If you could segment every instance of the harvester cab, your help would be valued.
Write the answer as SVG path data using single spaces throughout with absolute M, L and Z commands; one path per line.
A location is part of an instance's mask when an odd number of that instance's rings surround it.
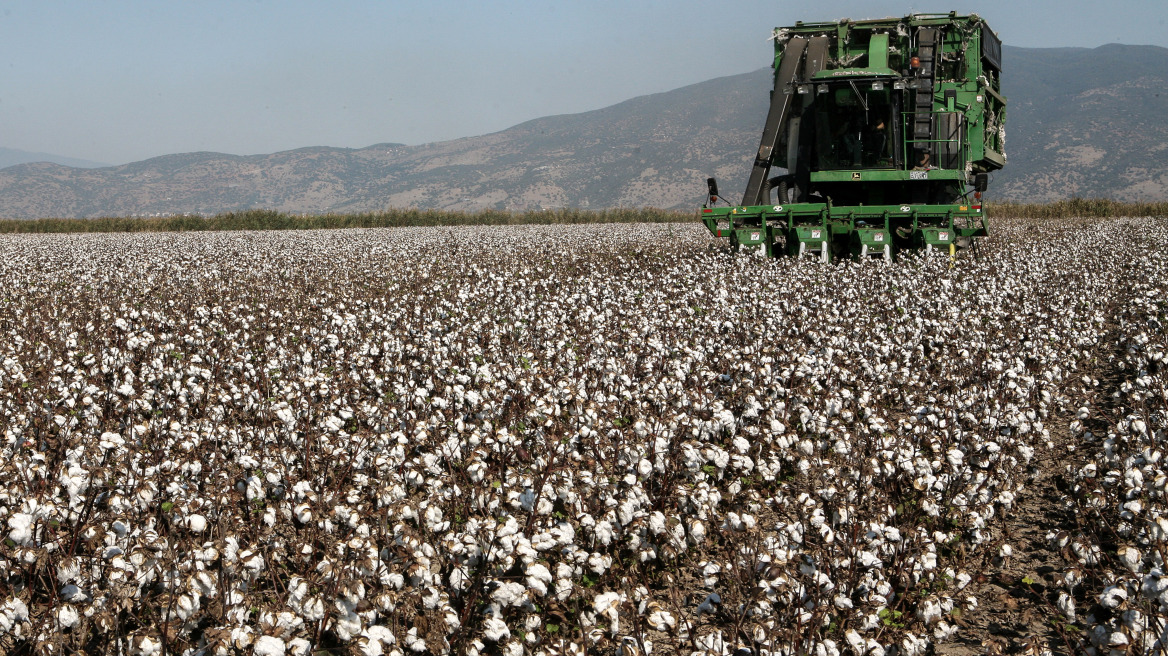
M 729 238 L 732 247 L 759 246 L 769 254 L 814 255 L 826 260 L 846 254 L 890 260 L 902 249 L 942 250 L 951 254 L 956 246 L 988 234 L 981 198 L 992 172 L 1005 164 L 1004 141 L 1005 99 L 1000 92 L 1001 42 L 980 17 L 951 14 L 914 14 L 903 18 L 799 24 L 775 30 L 774 88 L 761 139 L 740 204 L 725 202 L 711 177 L 701 219 L 716 236 Z

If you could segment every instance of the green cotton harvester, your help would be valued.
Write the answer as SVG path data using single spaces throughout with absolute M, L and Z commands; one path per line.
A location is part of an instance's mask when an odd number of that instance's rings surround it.
M 719 194 L 715 179 L 708 179 L 708 198 L 701 211 L 702 220 L 715 236 L 729 238 L 732 247 L 755 246 L 771 254 L 813 255 L 827 261 L 839 256 L 878 257 L 891 261 L 901 249 L 939 250 L 950 255 L 988 233 L 981 197 L 991 173 L 1005 165 L 1005 99 L 1000 93 L 1001 41 L 979 16 L 948 13 L 871 20 L 807 23 L 775 29 L 774 89 L 758 152 L 741 203 L 731 204 Z

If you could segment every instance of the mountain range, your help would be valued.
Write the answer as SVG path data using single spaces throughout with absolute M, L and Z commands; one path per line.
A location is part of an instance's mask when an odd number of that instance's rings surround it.
M 702 202 L 706 176 L 717 176 L 724 193 L 731 198 L 744 186 L 768 106 L 771 70 L 763 69 L 629 100 L 597 111 L 539 118 L 493 134 L 415 146 L 385 143 L 358 149 L 311 147 L 265 155 L 241 156 L 204 152 L 168 155 L 119 166 L 84 168 L 49 162 L 22 163 L 0 169 L 0 218 L 108 216 L 220 212 L 254 207 L 308 213 L 369 211 L 407 207 L 457 210 L 632 207 L 693 208 Z M 1111 44 L 1096 48 L 1004 49 L 1003 89 L 1008 99 L 1007 166 L 995 176 L 989 198 L 1033 202 L 1075 197 L 1103 197 L 1121 200 L 1168 200 L 1168 48 Z
M 39 152 L 31 152 L 12 148 L 0 147 L 0 169 L 7 167 L 25 163 L 42 162 L 50 162 L 66 166 L 81 168 L 95 168 L 111 166 L 109 164 Z

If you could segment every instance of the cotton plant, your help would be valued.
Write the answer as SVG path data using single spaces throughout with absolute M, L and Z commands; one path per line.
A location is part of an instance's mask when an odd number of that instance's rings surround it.
M 1022 248 L 988 245 L 982 260 L 908 257 L 894 266 L 733 257 L 692 226 L 541 226 L 160 235 L 10 236 L 1 241 L 0 351 L 1 575 L 15 583 L 0 601 L 0 644 L 9 650 L 44 643 L 66 650 L 116 642 L 126 652 L 303 654 L 330 647 L 366 654 L 461 653 L 558 654 L 600 649 L 626 654 L 707 653 L 921 654 L 956 637 L 959 610 L 976 612 L 975 558 L 1015 558 L 1000 523 L 1030 492 L 1031 474 L 1047 460 L 1070 462 L 1062 428 L 1075 440 L 1074 504 L 1115 531 L 1123 549 L 1103 550 L 1099 531 L 1050 537 L 1069 562 L 1051 606 L 1066 622 L 1081 622 L 1090 649 L 1153 649 L 1163 632 L 1168 583 L 1160 554 L 1168 533 L 1160 443 L 1164 437 L 1164 256 L 1142 251 L 1116 258 L 1106 229 L 1055 230 L 1039 241 L 1009 222 L 996 229 Z M 1125 377 L 1116 389 L 1092 367 L 1109 341 L 1122 345 Z M 1133 220 L 1131 230 L 1152 240 L 1164 232 L 1154 220 Z M 131 620 L 148 608 L 166 622 L 165 629 Z M 1131 290 L 1118 307 L 1105 299 L 1120 286 Z

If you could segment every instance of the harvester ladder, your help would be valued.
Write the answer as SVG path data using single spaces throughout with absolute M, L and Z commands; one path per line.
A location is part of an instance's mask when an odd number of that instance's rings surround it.
M 939 32 L 934 28 L 921 28 L 918 32 L 918 44 L 917 57 L 919 61 L 919 73 L 914 105 L 913 138 L 917 143 L 916 148 L 930 153 L 931 161 L 933 148 L 931 143 L 923 147 L 919 142 L 927 142 L 933 139 L 933 81 L 935 73 L 935 58 Z M 914 157 L 919 160 L 920 154 Z

